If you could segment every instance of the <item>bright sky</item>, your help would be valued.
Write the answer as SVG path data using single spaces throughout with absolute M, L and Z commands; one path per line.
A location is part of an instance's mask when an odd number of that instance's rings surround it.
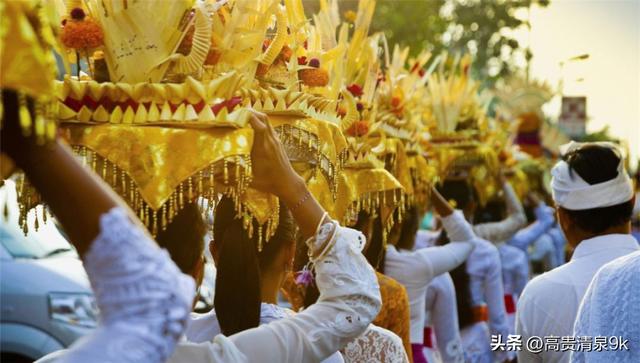
M 640 0 L 551 0 L 551 4 L 545 8 L 534 7 L 531 12 L 532 30 L 530 36 L 524 32 L 518 36 L 524 46 L 529 40 L 534 56 L 531 66 L 531 77 L 547 80 L 555 89 L 558 85 L 561 75 L 559 63 L 569 58 L 586 53 L 590 55 L 589 59 L 581 61 L 564 63 L 564 94 L 569 96 L 580 95 L 587 96 L 587 111 L 590 118 L 587 125 L 588 131 L 597 131 L 606 125 L 610 126 L 611 135 L 626 140 L 629 144 L 633 160 L 640 158 Z M 548 105 L 545 111 L 555 119 L 560 109 L 560 101 L 556 99 Z

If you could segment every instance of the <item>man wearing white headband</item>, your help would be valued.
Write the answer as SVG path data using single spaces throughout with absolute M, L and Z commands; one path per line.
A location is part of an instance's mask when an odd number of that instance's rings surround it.
M 632 183 L 624 169 L 624 160 L 616 146 L 610 143 L 571 143 L 563 148 L 563 159 L 553 168 L 551 185 L 559 222 L 568 242 L 574 249 L 572 258 L 569 262 L 534 279 L 527 285 L 517 306 L 516 330 L 523 340 L 523 349 L 518 355 L 518 362 L 569 362 L 571 350 L 557 347 L 564 337 L 573 337 L 573 328 L 577 312 L 588 285 L 599 268 L 610 261 L 640 249 L 637 242 L 630 234 L 630 220 L 634 203 Z M 538 353 L 527 348 L 527 341 L 532 337 L 539 337 L 547 343 L 547 348 Z

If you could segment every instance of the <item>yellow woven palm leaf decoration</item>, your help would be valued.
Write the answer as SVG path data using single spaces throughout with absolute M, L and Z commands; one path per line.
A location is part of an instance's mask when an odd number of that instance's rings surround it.
M 147 81 L 156 82 L 160 81 L 169 67 L 169 62 L 157 68 L 159 62 L 170 56 L 176 49 L 183 36 L 184 32 L 190 21 L 190 12 L 193 4 L 193 0 L 157 1 L 116 1 L 86 0 L 91 16 L 105 29 L 104 44 L 105 59 L 113 82 L 133 83 Z

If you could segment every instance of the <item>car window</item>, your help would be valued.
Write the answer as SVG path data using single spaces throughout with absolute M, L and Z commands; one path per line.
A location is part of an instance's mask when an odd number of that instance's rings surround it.
M 47 214 L 47 219 L 45 224 L 42 217 L 42 206 L 39 206 L 30 212 L 27 217 L 29 228 L 26 237 L 20 227 L 18 221 L 19 210 L 17 202 L 15 198 L 15 188 L 14 183 L 10 181 L 6 181 L 4 186 L 0 190 L 0 205 L 6 203 L 6 207 L 8 212 L 8 218 L 0 218 L 0 242 L 5 249 L 15 258 L 46 258 L 61 254 L 68 254 L 78 256 L 74 248 L 65 238 L 58 229 L 56 225 L 55 220 L 51 215 Z M 35 215 L 37 212 L 40 216 L 37 230 L 36 231 Z
M 23 235 L 16 233 L 8 225 L 4 224 L 0 226 L 0 241 L 5 249 L 15 258 L 38 258 L 46 253 L 44 246 L 41 245 L 32 239 L 28 239 Z
M 67 253 L 77 256 L 74 248 L 65 240 L 52 223 L 48 226 L 46 225 L 42 227 L 37 231 L 30 231 L 26 236 L 15 226 L 2 222 L 0 225 L 0 242 L 7 251 L 15 258 L 40 258 L 51 257 L 56 254 Z

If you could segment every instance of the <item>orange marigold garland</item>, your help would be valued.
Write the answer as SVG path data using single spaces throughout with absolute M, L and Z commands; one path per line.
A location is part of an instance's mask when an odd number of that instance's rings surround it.
M 80 54 L 84 55 L 87 59 L 87 64 L 91 67 L 89 60 L 89 51 L 101 47 L 104 43 L 104 34 L 100 25 L 94 20 L 86 16 L 84 10 L 79 7 L 73 7 L 69 13 L 70 17 L 62 21 L 62 30 L 60 36 L 61 41 L 65 47 L 75 50 L 78 64 L 78 78 L 80 75 L 80 62 L 79 58 Z
M 61 34 L 61 41 L 66 47 L 85 52 L 91 49 L 98 48 L 104 44 L 104 34 L 102 29 L 99 24 L 92 19 L 87 17 L 82 9 L 78 8 L 73 8 L 70 13 L 71 17 L 63 22 L 63 26 Z
M 308 63 L 309 68 L 299 70 L 298 75 L 300 80 L 306 85 L 312 87 L 322 87 L 326 86 L 329 82 L 329 76 L 328 72 L 320 67 L 320 61 L 316 58 L 312 58 Z

